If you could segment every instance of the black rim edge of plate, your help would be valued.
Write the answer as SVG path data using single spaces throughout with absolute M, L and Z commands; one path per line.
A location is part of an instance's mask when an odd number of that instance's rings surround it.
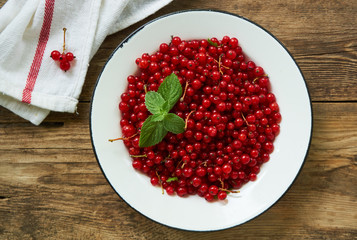
M 185 231 L 196 232 L 210 232 L 221 231 L 229 229 L 240 226 L 255 219 L 263 214 L 280 201 L 283 197 L 290 189 L 297 178 L 300 174 L 306 161 L 310 148 L 311 144 L 313 129 L 313 115 L 311 98 L 304 75 L 296 61 L 292 55 L 281 41 L 278 39 L 271 33 L 263 27 L 256 23 L 246 18 L 236 14 L 225 11 L 220 10 L 204 9 L 190 9 L 184 10 L 177 11 L 160 16 L 144 24 L 135 30 L 122 41 L 113 51 L 107 60 L 100 73 L 95 84 L 91 99 L 89 117 L 90 132 L 92 148 L 96 158 L 98 164 L 104 176 L 109 184 L 119 197 L 129 206 L 137 212 L 154 222 L 171 228 Z M 148 25 L 161 19 L 174 15 L 187 12 L 213 12 L 226 14 L 234 16 L 242 19 L 255 25 L 267 33 L 277 41 L 284 49 L 289 55 L 294 62 L 300 73 L 304 81 L 305 86 L 308 96 L 310 105 L 311 117 L 311 124 L 310 137 L 306 151 L 304 159 L 302 163 L 298 172 L 293 180 L 285 191 L 276 201 L 263 211 L 255 216 L 239 224 L 220 229 L 210 230 L 195 230 L 185 229 L 168 225 L 155 220 L 144 214 L 139 211 L 122 198 L 120 194 L 116 190 L 111 183 L 105 173 L 99 161 L 97 153 L 94 144 L 92 129 L 92 113 L 93 101 L 96 90 L 98 84 L 102 74 L 105 69 L 107 64 L 118 50 L 118 49 L 122 48 L 124 44 L 130 40 L 135 34 Z

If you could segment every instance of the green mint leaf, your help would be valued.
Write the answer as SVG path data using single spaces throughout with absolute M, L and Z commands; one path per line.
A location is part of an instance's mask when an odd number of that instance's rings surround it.
M 165 101 L 163 97 L 162 97 L 160 93 L 152 91 L 150 91 L 146 93 L 145 98 L 145 104 L 147 109 L 153 114 L 157 114 L 161 112 L 162 110 L 162 106 L 164 105 Z
M 215 47 L 218 47 L 218 44 L 214 42 L 210 39 L 208 38 L 207 40 L 209 44 Z
M 150 115 L 144 122 L 142 127 L 141 130 L 139 142 L 139 147 L 147 147 L 155 145 L 160 142 L 161 142 L 164 137 L 166 136 L 167 132 L 163 125 L 163 121 L 153 121 L 154 115 Z
M 168 113 L 158 113 L 160 114 L 156 114 L 152 115 L 152 117 L 151 121 L 157 122 L 158 121 L 163 121 L 163 120 L 167 114 Z
M 184 132 L 185 128 L 185 121 L 174 113 L 168 113 L 163 120 L 163 125 L 166 130 L 171 132 L 175 134 L 178 134 Z
M 175 181 L 178 181 L 178 178 L 176 177 L 170 177 L 165 181 L 168 183 Z
M 181 96 L 182 94 L 182 87 L 177 76 L 173 73 L 168 76 L 165 79 L 160 85 L 157 92 L 160 93 L 164 100 L 168 102 L 168 104 L 167 109 L 171 110 Z
M 168 101 L 165 101 L 165 102 L 162 107 L 163 112 L 167 113 L 171 110 L 170 105 Z

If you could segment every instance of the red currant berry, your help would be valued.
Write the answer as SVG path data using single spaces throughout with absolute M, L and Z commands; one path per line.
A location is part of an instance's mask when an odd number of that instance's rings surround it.
M 162 43 L 159 48 L 159 49 L 161 53 L 167 53 L 169 50 L 169 45 L 165 43 Z
M 218 193 L 219 189 L 216 185 L 212 185 L 208 188 L 210 189 L 208 190 L 210 195 L 214 196 L 218 194 L 216 193 Z
M 233 37 L 233 38 L 230 39 L 228 43 L 228 44 L 231 49 L 233 49 L 237 47 L 238 47 L 238 39 Z
M 136 132 L 136 130 L 134 126 L 132 125 L 126 125 L 122 127 L 122 132 L 125 137 L 129 137 L 135 134 Z
M 250 158 L 249 155 L 245 154 L 244 153 L 241 157 L 241 160 L 242 164 L 246 165 L 247 164 L 250 162 Z
M 226 191 L 219 191 L 219 192 L 217 196 L 218 199 L 221 200 L 225 200 L 227 196 L 227 195 Z
M 249 176 L 249 180 L 251 181 L 255 181 L 257 179 L 257 175 L 255 173 L 251 173 Z
M 169 186 L 165 189 L 168 195 L 174 195 L 174 191 L 175 192 L 173 187 L 171 186 Z
M 52 59 L 57 61 L 58 60 L 60 59 L 61 53 L 59 51 L 55 50 L 53 51 L 52 51 L 50 56 L 51 56 Z
M 176 36 L 172 38 L 171 42 L 174 46 L 178 46 L 181 42 L 181 38 L 177 36 Z
M 199 187 L 200 186 L 202 182 L 201 178 L 196 176 L 197 177 L 193 177 L 192 180 L 192 185 L 195 187 Z
M 67 61 L 71 61 L 75 58 L 73 54 L 74 53 L 68 52 L 66 54 L 66 59 Z
M 70 63 L 67 61 L 61 61 L 60 64 L 60 68 L 64 71 L 66 72 L 67 71 L 70 69 Z
M 258 66 L 254 68 L 254 73 L 256 77 L 258 77 L 264 75 L 264 71 L 262 67 Z
M 222 169 L 223 173 L 228 174 L 232 171 L 232 169 L 231 165 L 227 164 L 226 164 L 222 166 Z
M 182 197 L 186 195 L 187 193 L 187 188 L 185 187 L 178 187 L 176 190 L 178 196 Z
M 150 180 L 152 185 L 155 186 L 159 184 L 159 180 L 157 176 L 155 176 L 150 179 L 152 180 Z
M 214 196 L 209 193 L 207 193 L 204 195 L 205 199 L 209 202 L 212 202 L 214 200 Z

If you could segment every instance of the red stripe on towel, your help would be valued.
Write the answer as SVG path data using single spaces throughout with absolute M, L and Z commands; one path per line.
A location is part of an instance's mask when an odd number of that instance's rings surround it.
M 35 54 L 27 79 L 25 87 L 23 91 L 22 98 L 22 102 L 30 104 L 31 102 L 31 97 L 41 65 L 43 57 L 44 52 L 49 38 L 50 31 L 53 15 L 55 0 L 46 0 L 45 2 L 44 19 L 40 33 L 39 39 L 36 50 Z

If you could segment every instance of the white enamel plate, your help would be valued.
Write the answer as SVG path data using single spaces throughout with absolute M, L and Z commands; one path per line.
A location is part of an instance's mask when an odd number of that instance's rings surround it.
M 223 12 L 200 10 L 173 13 L 154 20 L 146 24 L 134 32 L 119 45 L 108 60 L 96 84 L 92 100 L 90 120 L 92 144 L 100 167 L 111 186 L 126 203 L 145 216 L 164 225 L 180 229 L 196 231 L 208 231 L 221 230 L 242 224 L 260 215 L 278 201 L 293 183 L 303 165 L 310 144 L 312 128 L 312 115 L 310 98 L 303 75 L 293 58 L 282 44 L 270 33 L 256 24 L 239 16 Z M 126 88 L 126 78 L 137 71 L 135 59 L 145 53 L 154 53 L 162 42 L 170 43 L 171 36 L 178 36 L 185 40 L 194 39 L 205 39 L 215 37 L 220 39 L 225 35 L 237 38 L 245 54 L 258 65 L 262 66 L 270 78 L 273 92 L 276 96 L 282 117 L 280 133 L 274 143 L 275 149 L 271 156 L 271 160 L 263 165 L 256 181 L 250 182 L 242 187 L 239 193 L 228 195 L 227 200 L 210 203 L 203 198 L 196 196 L 191 196 L 183 198 L 162 194 L 160 187 L 152 187 L 149 178 L 133 169 L 132 160 L 121 141 L 110 143 L 108 139 L 122 136 L 119 123 L 120 117 L 118 106 L 121 94 Z

